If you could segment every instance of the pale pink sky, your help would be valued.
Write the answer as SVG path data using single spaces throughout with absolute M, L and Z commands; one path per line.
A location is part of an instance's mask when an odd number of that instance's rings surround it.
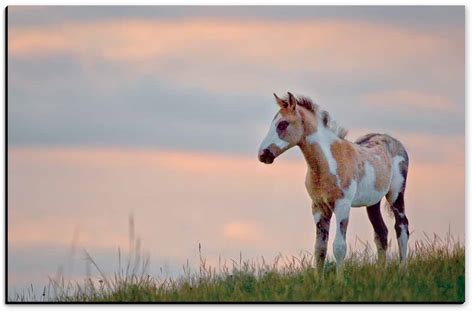
M 260 164 L 252 157 L 152 150 L 87 148 L 13 148 L 9 152 L 9 244 L 12 251 L 27 251 L 35 247 L 59 247 L 66 251 L 54 262 L 75 262 L 82 271 L 81 255 L 70 255 L 71 247 L 84 248 L 98 255 L 105 253 L 116 262 L 116 248 L 128 249 L 128 214 L 133 214 L 136 221 L 136 229 L 145 249 L 155 261 L 150 267 L 156 272 L 167 261 L 173 264 L 172 270 L 180 272 L 176 263 L 184 264 L 188 258 L 197 264 L 197 244 L 202 243 L 208 262 L 216 263 L 219 257 L 235 259 L 241 250 L 245 258 L 257 258 L 262 255 L 269 260 L 279 254 L 296 255 L 302 251 L 311 251 L 314 243 L 314 226 L 311 216 L 310 201 L 304 189 L 305 166 L 303 159 L 282 156 L 272 167 Z M 406 203 L 412 233 L 411 242 L 424 238 L 424 234 L 445 234 L 450 230 L 452 235 L 464 241 L 464 162 L 454 154 L 448 163 L 411 161 Z M 350 246 L 357 248 L 356 237 L 372 245 L 372 229 L 363 208 L 355 208 L 351 213 L 348 235 Z M 9 275 L 12 282 L 20 285 L 28 283 L 29 271 L 21 272 L 21 266 L 11 261 Z M 393 228 L 394 220 L 384 212 L 385 220 L 390 230 L 390 239 L 394 248 L 395 238 Z M 108 271 L 112 271 L 111 264 L 103 264 Z M 331 232 L 330 248 L 335 235 Z

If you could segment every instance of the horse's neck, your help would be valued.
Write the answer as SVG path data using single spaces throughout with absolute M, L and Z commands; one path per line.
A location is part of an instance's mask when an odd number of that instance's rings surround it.
M 331 131 L 324 127 L 320 127 L 318 130 L 304 137 L 299 146 L 306 160 L 309 169 L 319 176 L 322 176 L 331 173 L 335 170 L 336 166 L 334 158 L 331 149 L 331 147 L 334 143 L 344 141 Z

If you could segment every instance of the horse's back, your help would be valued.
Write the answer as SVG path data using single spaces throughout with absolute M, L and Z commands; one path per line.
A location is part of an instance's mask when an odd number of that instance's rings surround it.
M 390 154 L 392 158 L 399 156 L 405 160 L 408 168 L 408 154 L 405 148 L 401 142 L 395 138 L 391 136 L 386 134 L 370 133 L 359 138 L 354 142 L 357 144 L 364 147 L 371 148 L 377 146 L 384 146 Z

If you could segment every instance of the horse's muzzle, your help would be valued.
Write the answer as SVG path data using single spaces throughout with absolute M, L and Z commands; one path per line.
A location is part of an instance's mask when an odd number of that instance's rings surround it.
M 270 164 L 274 162 L 275 157 L 272 152 L 268 149 L 264 149 L 259 155 L 259 160 L 264 163 L 266 164 Z

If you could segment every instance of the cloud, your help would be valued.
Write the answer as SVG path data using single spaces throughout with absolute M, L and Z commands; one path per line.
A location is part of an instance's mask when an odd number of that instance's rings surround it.
M 260 237 L 261 235 L 259 229 L 255 223 L 251 222 L 237 221 L 232 222 L 228 222 L 224 224 L 222 228 L 222 232 L 226 239 L 233 241 L 251 242 L 255 242 L 261 239 Z
M 146 73 L 162 76 L 178 84 L 222 91 L 260 90 L 271 86 L 279 88 L 270 82 L 266 83 L 271 75 L 298 72 L 312 72 L 332 78 L 338 75 L 363 75 L 369 71 L 396 72 L 414 66 L 428 69 L 427 62 L 432 67 L 430 71 L 453 73 L 463 69 L 463 34 L 456 29 L 446 28 L 442 33 L 400 28 L 396 26 L 358 21 L 329 20 L 313 21 L 241 21 L 216 19 L 194 18 L 195 19 L 155 21 L 135 19 L 125 19 L 118 21 L 65 23 L 51 26 L 14 28 L 10 30 L 8 54 L 12 58 L 39 58 L 54 55 L 65 55 L 74 56 L 80 60 L 84 67 L 93 67 L 94 60 L 102 60 L 127 69 L 129 75 L 142 75 Z M 255 80 L 249 80 L 249 72 L 254 76 Z
M 464 25 L 464 7 L 460 6 L 392 6 L 388 7 L 380 6 L 86 6 L 76 7 L 58 6 L 54 7 L 36 6 L 9 6 L 9 23 L 14 26 L 55 24 L 67 21 L 91 21 L 127 18 L 156 19 L 175 19 L 197 17 L 206 18 L 219 16 L 226 19 L 291 21 L 292 20 L 333 19 L 359 20 L 407 26 L 421 28 L 440 28 L 450 25 Z
M 304 187 L 306 166 L 302 158 L 292 160 L 283 155 L 271 166 L 263 165 L 254 157 L 232 156 L 212 153 L 199 154 L 182 151 L 165 151 L 144 149 L 66 148 L 9 148 L 8 189 L 8 218 L 9 252 L 16 260 L 28 258 L 28 250 L 34 258 L 38 247 L 56 247 L 66 256 L 74 242 L 87 249 L 95 249 L 94 258 L 100 257 L 104 251 L 116 252 L 119 245 L 125 251 L 129 244 L 127 217 L 132 212 L 134 216 L 136 232 L 146 250 L 151 254 L 152 266 L 158 268 L 163 263 L 161 258 L 172 260 L 170 264 L 184 265 L 187 259 L 197 259 L 199 242 L 204 246 L 203 255 L 216 265 L 219 257 L 230 258 L 242 251 L 245 259 L 249 254 L 256 257 L 274 258 L 278 253 L 297 255 L 299 251 L 311 250 L 314 244 L 314 223 L 311 214 L 311 202 Z M 451 146 L 444 145 L 450 138 L 438 141 L 437 135 L 431 138 L 399 138 L 409 148 L 410 158 L 406 205 L 411 230 L 415 231 L 412 240 L 423 238 L 423 232 L 443 234 L 451 225 L 452 235 L 464 237 L 464 162 L 455 158 L 461 157 L 463 148 L 456 138 Z M 351 213 L 347 239 L 352 245 L 357 237 L 372 244 L 373 233 L 364 208 L 355 208 Z M 443 158 L 430 162 L 420 157 L 418 150 L 411 150 L 422 141 L 431 145 L 420 149 L 429 152 L 444 149 Z M 117 260 L 117 254 L 113 253 L 99 262 L 108 268 Z M 36 270 L 48 275 L 39 264 L 25 261 L 32 272 Z M 393 227 L 389 227 L 392 242 L 396 242 Z M 330 252 L 335 232 L 330 231 Z M 12 271 L 23 272 L 26 268 L 12 267 Z M 394 221 L 386 218 L 387 226 Z M 26 253 L 17 254 L 20 249 Z
M 364 95 L 362 101 L 366 102 L 369 105 L 376 107 L 387 107 L 395 111 L 406 110 L 438 111 L 441 115 L 444 112 L 450 112 L 458 110 L 459 108 L 456 104 L 447 97 L 442 95 L 417 91 L 411 90 L 389 90 L 387 91 L 375 92 Z
M 55 245 L 72 246 L 75 233 L 79 236 L 74 244 L 76 248 L 84 249 L 99 248 L 113 248 L 113 246 L 120 247 L 127 252 L 129 245 L 129 240 L 126 232 L 120 233 L 115 233 L 104 231 L 104 229 L 93 229 L 76 220 L 72 220 L 66 217 L 61 217 L 61 223 L 68 226 L 66 228 L 54 226 L 58 220 L 58 216 L 45 216 L 38 219 L 16 219 L 16 214 L 12 214 L 10 222 L 13 227 L 9 231 L 9 243 L 14 247 L 24 247 L 42 245 Z M 44 227 L 38 224 L 39 220 L 44 225 L 51 225 L 48 227 Z M 80 230 L 85 228 L 89 230 L 87 233 Z
M 449 164 L 464 169 L 465 161 L 465 139 L 463 135 L 447 136 L 412 133 L 408 134 L 400 134 L 396 136 L 405 145 L 412 156 L 418 162 L 435 166 L 437 164 Z
M 119 19 L 74 19 L 51 24 L 12 26 L 9 30 L 9 139 L 12 144 L 155 146 L 170 148 L 252 153 L 275 110 L 271 94 L 291 91 L 311 97 L 349 129 L 367 127 L 374 131 L 459 134 L 464 132 L 464 37 L 462 28 L 448 24 L 436 30 L 382 22 L 336 18 L 314 19 L 227 19 L 219 18 L 157 19 L 123 16 Z M 410 113 L 410 109 L 396 106 L 398 102 L 424 109 L 423 119 Z

